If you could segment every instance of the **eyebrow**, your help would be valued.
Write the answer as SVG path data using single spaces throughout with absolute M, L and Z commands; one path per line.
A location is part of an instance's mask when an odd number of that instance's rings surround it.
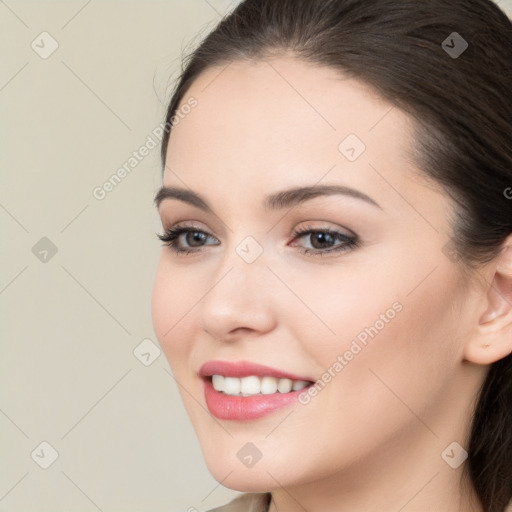
M 263 203 L 264 208 L 268 210 L 277 210 L 292 207 L 312 199 L 320 196 L 343 195 L 361 200 L 382 210 L 382 207 L 372 198 L 360 191 L 347 186 L 333 185 L 317 185 L 292 188 L 274 193 L 266 197 Z M 192 190 L 173 187 L 162 186 L 155 195 L 154 202 L 158 208 L 164 199 L 175 199 L 187 203 L 200 209 L 208 213 L 213 213 L 213 211 L 204 198 Z

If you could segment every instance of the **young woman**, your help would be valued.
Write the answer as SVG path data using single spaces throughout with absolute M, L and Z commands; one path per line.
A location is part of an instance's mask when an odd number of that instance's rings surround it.
M 165 242 L 154 282 L 152 312 L 155 331 L 171 367 L 211 474 L 224 486 L 245 493 L 216 512 L 368 512 L 504 512 L 512 497 L 512 23 L 491 0 L 245 0 L 223 19 L 188 58 L 169 105 L 166 118 L 167 133 L 162 142 L 163 185 L 155 197 L 164 232 L 158 236 Z

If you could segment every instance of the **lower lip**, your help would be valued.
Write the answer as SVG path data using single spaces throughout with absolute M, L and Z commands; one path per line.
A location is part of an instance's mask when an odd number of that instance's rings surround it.
M 297 401 L 301 392 L 307 391 L 309 386 L 300 390 L 284 393 L 276 393 L 267 395 L 239 396 L 225 394 L 214 389 L 211 379 L 206 379 L 204 382 L 204 394 L 207 406 L 211 414 L 217 418 L 228 420 L 250 420 L 260 418 Z

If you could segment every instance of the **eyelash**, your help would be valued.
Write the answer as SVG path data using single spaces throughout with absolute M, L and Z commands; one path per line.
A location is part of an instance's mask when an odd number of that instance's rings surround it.
M 296 230 L 293 234 L 294 238 L 300 238 L 306 235 L 317 234 L 328 234 L 336 239 L 346 243 L 333 249 L 314 249 L 304 248 L 300 249 L 300 253 L 312 256 L 323 256 L 327 254 L 338 253 L 342 253 L 359 247 L 360 241 L 358 237 L 353 237 L 346 235 L 334 230 L 326 229 L 315 229 L 307 227 L 302 229 Z M 197 228 L 182 226 L 184 227 L 177 227 L 167 230 L 162 234 L 157 234 L 157 237 L 175 253 L 179 255 L 201 252 L 201 249 L 179 248 L 177 243 L 180 235 L 186 233 L 200 233 L 209 237 L 209 234 Z

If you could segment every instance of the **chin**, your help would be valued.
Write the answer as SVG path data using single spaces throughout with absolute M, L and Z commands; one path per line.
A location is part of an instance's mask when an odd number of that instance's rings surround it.
M 260 460 L 252 467 L 245 467 L 237 458 L 228 460 L 211 456 L 211 458 L 206 458 L 206 464 L 209 471 L 213 478 L 227 488 L 241 492 L 269 492 L 279 487 L 296 483 L 297 477 L 290 476 L 289 468 L 269 464 L 269 461 Z
M 264 471 L 259 475 L 255 474 L 250 469 L 248 470 L 233 471 L 227 478 L 226 476 L 230 470 L 223 473 L 221 472 L 210 471 L 213 477 L 226 488 L 241 492 L 268 492 L 276 487 L 276 481 L 269 476 L 269 474 Z

